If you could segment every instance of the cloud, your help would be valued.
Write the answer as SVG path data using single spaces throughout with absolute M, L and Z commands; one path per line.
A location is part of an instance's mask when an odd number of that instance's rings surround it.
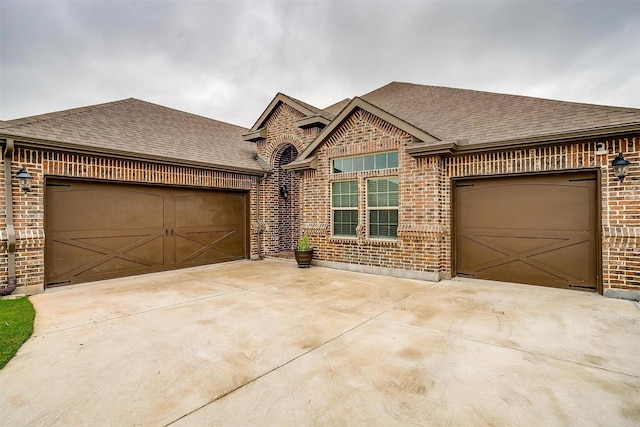
M 640 18 L 640 3 L 631 1 L 548 2 L 528 1 L 255 1 L 25 1 L 3 0 L 0 5 L 0 120 L 132 97 L 250 127 L 278 91 L 322 108 L 345 98 L 363 94 L 394 80 L 493 91 L 575 101 L 640 107 L 640 53 L 640 37 L 635 26 Z

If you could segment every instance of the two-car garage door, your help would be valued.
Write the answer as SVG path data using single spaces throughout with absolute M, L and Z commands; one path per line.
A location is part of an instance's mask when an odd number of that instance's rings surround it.
M 246 258 L 248 253 L 248 202 L 246 193 L 214 190 L 208 190 L 49 179 L 46 188 L 46 224 L 45 273 L 47 286 L 76 283 L 201 265 Z
M 463 180 L 454 182 L 454 234 L 455 271 L 457 276 L 584 290 L 597 290 L 599 261 L 597 176 L 595 172 L 586 172 Z

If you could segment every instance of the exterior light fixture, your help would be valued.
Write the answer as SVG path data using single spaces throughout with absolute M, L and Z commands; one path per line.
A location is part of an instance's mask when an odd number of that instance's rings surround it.
M 33 176 L 27 171 L 25 166 L 24 165 L 16 175 L 17 180 L 20 187 L 25 194 L 30 191 L 31 187 L 31 182 L 33 178 Z
M 281 199 L 287 200 L 289 196 L 289 192 L 286 186 L 281 186 L 279 189 L 279 195 Z
M 629 166 L 631 164 L 628 160 L 624 159 L 622 152 L 620 152 L 616 158 L 612 162 L 612 166 L 615 174 L 618 179 L 622 182 L 627 175 Z

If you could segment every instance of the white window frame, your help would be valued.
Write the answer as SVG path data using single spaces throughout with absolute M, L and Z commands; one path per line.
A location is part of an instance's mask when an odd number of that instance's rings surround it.
M 365 180 L 365 191 L 366 201 L 365 205 L 366 209 L 366 234 L 368 239 L 377 240 L 398 240 L 397 231 L 395 236 L 371 236 L 371 211 L 379 211 L 383 210 L 392 211 L 396 211 L 398 217 L 397 224 L 400 225 L 400 212 L 399 208 L 400 200 L 400 192 L 398 187 L 398 194 L 397 205 L 393 206 L 369 206 L 369 182 L 379 180 L 390 180 L 395 179 L 399 188 L 399 180 L 398 176 L 387 176 L 383 177 L 373 177 Z
M 359 205 L 360 185 L 358 179 L 352 179 L 348 180 L 331 181 L 330 195 L 331 201 L 331 233 L 332 237 L 349 239 L 353 239 L 357 238 L 357 227 L 359 222 L 359 218 L 360 212 Z M 351 206 L 347 207 L 339 206 L 338 207 L 334 206 L 334 183 L 342 183 L 345 182 L 355 182 L 356 186 L 356 206 Z M 356 211 L 356 222 L 353 234 L 335 234 L 335 211 Z M 350 197 L 353 193 L 349 193 Z

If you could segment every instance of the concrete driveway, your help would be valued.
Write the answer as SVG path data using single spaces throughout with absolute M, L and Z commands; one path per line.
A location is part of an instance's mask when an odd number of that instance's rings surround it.
M 61 288 L 31 298 L 37 310 L 35 333 L 0 374 L 0 424 L 8 426 L 74 425 L 283 426 L 318 425 L 637 425 L 640 421 L 640 307 L 634 302 L 609 299 L 595 294 L 485 281 L 451 280 L 435 283 L 389 278 L 322 268 L 298 269 L 291 261 L 267 260 L 256 262 L 245 261 Z

